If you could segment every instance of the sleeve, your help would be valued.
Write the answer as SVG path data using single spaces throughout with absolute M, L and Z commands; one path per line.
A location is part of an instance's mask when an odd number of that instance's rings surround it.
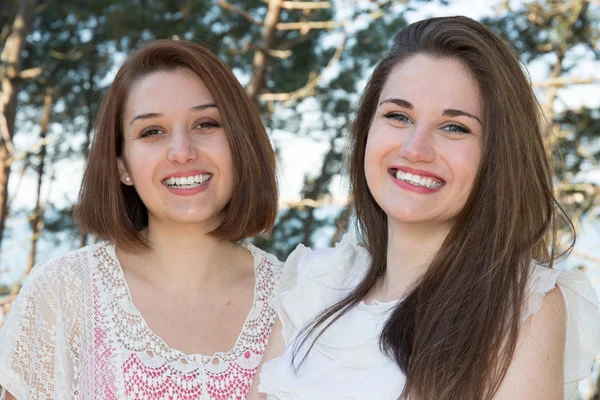
M 334 248 L 315 250 L 299 245 L 290 255 L 284 265 L 281 281 L 274 300 L 274 307 L 282 324 L 282 332 L 286 348 L 282 355 L 263 364 L 258 389 L 260 393 L 265 393 L 268 400 L 318 400 L 331 398 L 332 390 L 326 389 L 334 384 L 327 379 L 315 381 L 314 376 L 326 377 L 329 364 L 312 363 L 309 376 L 304 368 L 298 376 L 291 366 L 295 347 L 293 342 L 304 326 L 325 309 L 341 299 L 360 282 L 369 265 L 369 257 L 367 251 L 359 245 L 355 235 L 346 234 L 340 243 Z M 307 349 L 303 346 L 298 353 L 301 359 Z M 345 331 L 342 336 L 348 336 Z
M 334 249 L 327 249 L 315 251 L 300 244 L 289 256 L 284 265 L 279 287 L 273 300 L 275 309 L 282 324 L 282 332 L 286 346 L 290 343 L 295 331 L 299 328 L 306 322 L 316 315 L 317 310 L 322 310 L 320 298 L 316 292 L 314 296 L 300 298 L 300 291 L 298 286 L 310 286 L 314 283 L 315 275 L 319 275 L 319 268 L 320 260 L 326 257 Z
M 597 294 L 583 271 L 576 270 L 565 272 L 539 266 L 535 266 L 532 276 L 532 283 L 530 289 L 530 295 L 524 315 L 524 319 L 536 313 L 539 309 L 546 293 L 555 287 L 559 288 L 565 302 L 566 316 L 566 338 L 564 358 L 565 399 L 577 398 L 577 383 L 590 375 L 593 362 L 600 349 L 600 317 Z
M 63 299 L 69 295 L 60 290 L 60 277 L 53 273 L 55 265 L 51 262 L 35 266 L 22 287 L 0 332 L 0 385 L 12 394 L 18 399 L 49 398 L 68 398 L 69 391 L 65 384 L 74 380 L 64 376 L 65 374 L 74 375 L 75 368 L 74 359 L 68 350 L 72 347 L 67 338 L 73 338 L 77 331 L 72 318 L 63 318 L 64 306 Z M 77 300 L 77 296 L 70 298 L 73 305 Z

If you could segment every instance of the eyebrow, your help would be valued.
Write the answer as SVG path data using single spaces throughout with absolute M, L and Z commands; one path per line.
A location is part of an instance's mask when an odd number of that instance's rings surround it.
M 144 114 L 139 114 L 133 117 L 129 124 L 130 125 L 137 120 L 156 118 L 164 116 L 163 114 L 159 113 L 142 113 Z M 192 107 L 188 110 L 192 111 L 196 111 L 194 112 L 200 111 L 211 108 L 217 108 L 216 104 L 212 103 L 208 103 L 210 104 L 205 104 Z
M 454 109 L 447 109 L 443 111 L 442 115 L 451 117 L 466 116 L 476 120 L 483 126 L 482 121 L 476 116 L 472 114 L 465 111 Z M 414 106 L 409 102 L 405 100 L 401 99 L 394 98 L 390 98 L 382 101 L 378 104 L 380 106 L 386 103 L 392 103 L 404 108 L 410 109 L 414 109 Z

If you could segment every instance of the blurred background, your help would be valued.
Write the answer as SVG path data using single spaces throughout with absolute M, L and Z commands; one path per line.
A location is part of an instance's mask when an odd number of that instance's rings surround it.
M 407 24 L 426 17 L 462 14 L 478 19 L 508 40 L 517 49 L 554 129 L 546 139 L 554 150 L 556 186 L 561 203 L 575 223 L 578 237 L 576 248 L 558 267 L 585 269 L 598 292 L 600 288 L 600 75 L 600 0 L 507 1 L 375 0 L 288 1 L 280 0 L 1 0 L 0 11 L 0 326 L 21 284 L 35 263 L 97 241 L 81 232 L 72 215 L 90 143 L 95 115 L 105 90 L 128 52 L 149 40 L 160 38 L 183 38 L 205 45 L 228 63 L 260 111 L 278 155 L 281 202 L 277 224 L 271 235 L 255 239 L 256 244 L 284 259 L 300 242 L 312 247 L 331 246 L 349 226 L 347 196 L 343 167 L 346 132 L 360 93 L 376 62 L 384 55 L 395 33 Z M 580 384 L 581 399 L 600 399 L 600 388 L 595 365 L 593 376 Z

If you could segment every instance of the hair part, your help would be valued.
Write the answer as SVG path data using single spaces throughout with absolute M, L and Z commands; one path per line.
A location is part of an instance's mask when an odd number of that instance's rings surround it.
M 516 346 L 532 260 L 552 268 L 555 253 L 555 227 L 559 216 L 570 222 L 554 198 L 551 164 L 543 138 L 547 128 L 542 121 L 542 111 L 514 49 L 482 24 L 464 16 L 427 19 L 411 24 L 397 34 L 387 55 L 376 67 L 365 88 L 349 134 L 349 170 L 351 190 L 358 226 L 371 257 L 371 265 L 362 282 L 347 296 L 326 310 L 305 327 L 295 347 L 295 360 L 304 344 L 310 341 L 309 352 L 321 333 L 381 283 L 387 267 L 388 218 L 368 189 L 364 168 L 367 136 L 377 108 L 380 95 L 390 73 L 398 65 L 419 54 L 445 59 L 456 59 L 469 71 L 479 88 L 484 116 L 484 130 L 481 160 L 473 189 L 464 207 L 426 272 L 409 290 L 405 299 L 396 306 L 384 327 L 380 339 L 381 350 L 395 361 L 407 378 L 401 398 L 452 400 L 476 400 L 492 398 L 507 371 Z
M 182 68 L 192 71 L 203 81 L 217 105 L 232 154 L 234 175 L 234 190 L 230 201 L 224 209 L 221 224 L 209 234 L 219 239 L 234 241 L 271 230 L 277 214 L 278 191 L 275 173 L 275 155 L 257 110 L 227 65 L 203 46 L 186 41 L 158 40 L 149 43 L 134 52 L 120 68 L 104 99 L 97 118 L 95 133 L 80 191 L 77 212 L 83 231 L 91 233 L 125 248 L 134 249 L 147 249 L 150 245 L 139 231 L 148 226 L 148 211 L 134 188 L 121 183 L 117 163 L 118 158 L 123 156 L 123 121 L 126 102 L 136 83 L 155 72 L 167 72 Z

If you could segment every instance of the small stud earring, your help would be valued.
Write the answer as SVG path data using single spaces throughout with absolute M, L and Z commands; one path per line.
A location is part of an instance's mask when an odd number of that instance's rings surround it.
M 126 183 L 129 184 L 131 183 L 131 179 L 130 176 L 126 175 L 128 176 L 124 176 L 126 177 L 124 178 Z

